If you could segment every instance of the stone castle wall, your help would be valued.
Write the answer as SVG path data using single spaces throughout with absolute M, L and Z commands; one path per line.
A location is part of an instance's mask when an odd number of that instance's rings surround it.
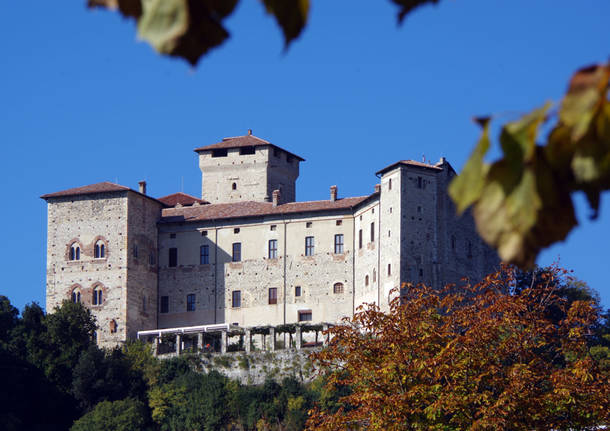
M 254 154 L 240 154 L 240 148 L 228 149 L 226 156 L 214 157 L 213 151 L 204 151 L 199 153 L 199 165 L 202 172 L 202 198 L 212 203 L 218 203 L 242 201 L 271 201 L 273 190 L 278 189 L 282 191 L 279 203 L 293 202 L 296 198 L 296 188 L 295 183 L 299 173 L 299 160 L 283 151 L 268 147 L 256 147 Z
M 125 296 L 128 263 L 127 254 L 128 245 L 127 238 L 127 192 L 119 194 L 101 194 L 50 199 L 48 207 L 47 287 L 46 308 L 49 312 L 66 300 L 70 300 L 73 291 L 80 292 L 81 302 L 89 308 L 96 319 L 99 327 L 97 334 L 99 345 L 113 345 L 127 338 L 128 334 L 126 329 L 127 315 Z M 94 259 L 94 245 L 97 240 L 104 240 L 106 257 Z M 78 244 L 80 248 L 80 260 L 69 260 L 69 250 L 72 244 Z M 93 305 L 93 291 L 96 286 L 101 287 L 103 300 L 101 305 Z M 116 326 L 111 330 L 112 320 Z
M 333 321 L 352 313 L 354 302 L 353 277 L 353 217 L 338 214 L 335 216 L 267 219 L 263 220 L 252 220 L 248 223 L 225 222 L 218 225 L 204 224 L 193 226 L 161 225 L 159 235 L 160 268 L 159 273 L 160 296 L 169 296 L 169 312 L 160 314 L 159 319 L 160 327 L 169 327 L 228 322 L 246 326 L 298 322 L 299 313 L 311 311 L 313 321 Z M 335 234 L 343 234 L 344 253 L 334 254 L 334 242 Z M 308 235 L 314 237 L 314 252 L 312 256 L 305 256 L 305 239 Z M 172 269 L 169 265 L 169 248 L 178 249 L 178 265 Z M 241 243 L 241 258 L 239 262 L 232 262 L 233 243 Z M 201 245 L 209 245 L 209 263 L 202 264 L 200 258 Z M 269 258 L 269 240 L 277 241 L 277 258 Z M 196 297 L 195 310 L 187 311 L 187 297 L 190 293 Z M 240 291 L 240 307 L 234 307 L 232 301 L 234 291 Z M 276 289 L 276 304 L 269 304 L 271 288 Z M 334 283 L 343 283 L 343 291 L 334 293 Z M 301 295 L 296 295 L 299 286 Z
M 128 338 L 135 338 L 138 330 L 147 329 L 153 329 L 157 327 L 158 287 L 158 277 L 157 264 L 158 244 L 157 223 L 161 214 L 161 204 L 140 194 L 128 193 L 128 229 L 127 233 L 129 248 L 127 255 L 128 263 L 128 268 L 126 284 L 126 304 L 128 324 L 127 330 Z

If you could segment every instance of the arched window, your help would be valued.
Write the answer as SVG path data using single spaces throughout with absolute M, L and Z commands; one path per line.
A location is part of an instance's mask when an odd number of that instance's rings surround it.
M 336 294 L 340 294 L 344 292 L 344 287 L 343 283 L 339 282 L 333 285 L 333 293 Z
M 365 286 L 368 286 L 369 284 L 369 278 L 368 273 L 365 277 Z
M 103 291 L 101 287 L 102 286 L 96 286 L 93 291 L 92 304 L 95 305 L 102 305 L 103 301 Z
M 116 333 L 118 329 L 118 326 L 115 320 L 111 320 L 109 325 L 110 333 Z
M 94 258 L 105 258 L 105 253 L 106 251 L 104 242 L 100 240 L 99 240 L 95 243 L 94 250 Z
M 73 261 L 74 260 L 80 260 L 80 248 L 78 244 L 77 243 L 73 243 L 70 248 L 69 255 L 69 260 Z
M 376 282 L 377 277 L 376 276 L 376 269 L 373 269 L 373 282 Z
M 72 291 L 71 298 L 71 299 L 73 303 L 80 303 L 81 301 L 81 294 L 79 289 L 77 288 L 76 288 Z
M 234 181 L 234 183 L 232 183 L 232 190 L 236 190 L 237 189 L 237 185 Z

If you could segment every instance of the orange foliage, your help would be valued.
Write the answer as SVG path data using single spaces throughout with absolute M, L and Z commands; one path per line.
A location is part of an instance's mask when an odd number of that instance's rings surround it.
M 390 313 L 382 313 L 376 306 L 369 304 L 342 325 L 329 330 L 332 340 L 328 348 L 313 355 L 316 365 L 327 378 L 327 390 L 348 385 L 350 394 L 341 398 L 339 411 L 325 411 L 318 407 L 310 412 L 308 428 L 318 430 L 357 429 L 384 430 L 543 430 L 579 429 L 608 422 L 610 389 L 608 375 L 604 375 L 589 355 L 587 341 L 592 327 L 599 317 L 597 309 L 587 302 L 575 301 L 568 311 L 554 292 L 554 278 L 561 276 L 561 270 L 550 271 L 546 280 L 517 294 L 513 293 L 515 278 L 511 268 L 505 267 L 488 276 L 479 284 L 458 289 L 448 287 L 442 293 L 425 286 L 403 285 L 403 297 L 392 300 Z M 556 324 L 549 317 L 550 307 L 563 307 L 564 318 Z

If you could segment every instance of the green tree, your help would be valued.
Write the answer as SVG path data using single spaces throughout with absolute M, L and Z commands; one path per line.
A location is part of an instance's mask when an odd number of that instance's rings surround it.
M 10 341 L 10 336 L 12 331 L 15 327 L 17 325 L 19 312 L 18 309 L 11 304 L 9 299 L 5 296 L 0 295 L 0 346 L 8 344 Z
M 166 373 L 161 381 L 161 385 L 152 389 L 149 393 L 149 404 L 152 410 L 152 418 L 162 431 L 177 431 L 187 429 L 197 429 L 209 431 L 223 429 L 230 423 L 230 416 L 227 407 L 227 378 L 214 371 L 208 374 L 201 374 L 191 370 L 182 373 L 183 361 L 173 361 L 174 365 L 163 367 L 170 371 L 179 371 L 175 373 Z M 172 378 L 168 379 L 171 374 Z
M 90 311 L 79 303 L 73 303 L 69 301 L 64 301 L 61 307 L 56 308 L 53 312 L 46 315 L 43 321 L 45 331 L 41 334 L 37 334 L 38 345 L 29 347 L 29 353 L 42 363 L 34 364 L 43 369 L 48 378 L 68 394 L 72 386 L 72 376 L 81 354 L 94 344 L 94 332 L 96 328 L 95 320 Z
M 0 392 L 0 428 L 7 431 L 35 430 L 44 431 L 62 431 L 68 428 L 73 421 L 78 415 L 69 396 L 62 392 L 46 378 L 43 372 L 19 356 L 0 347 L 0 372 L 2 388 Z
M 148 423 L 148 413 L 144 404 L 139 400 L 128 398 L 128 399 L 116 401 L 104 401 L 96 405 L 94 409 L 76 421 L 70 429 L 72 431 L 140 431 L 145 430 Z
M 81 353 L 79 360 L 73 370 L 72 379 L 72 394 L 79 402 L 83 409 L 88 410 L 101 401 L 114 401 L 126 398 L 145 398 L 146 386 L 143 376 L 138 370 L 131 368 L 131 365 L 120 348 L 107 351 L 102 350 L 92 344 L 87 350 Z

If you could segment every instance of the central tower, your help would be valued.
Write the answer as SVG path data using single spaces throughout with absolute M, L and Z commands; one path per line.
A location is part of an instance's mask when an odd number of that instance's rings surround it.
M 253 135 L 250 129 L 248 135 L 224 138 L 221 142 L 195 149 L 199 156 L 199 166 L 202 172 L 202 198 L 211 203 L 225 203 L 241 201 L 270 201 L 274 190 L 280 190 L 280 203 L 294 202 L 296 198 L 296 180 L 299 174 L 299 164 L 304 159 Z

